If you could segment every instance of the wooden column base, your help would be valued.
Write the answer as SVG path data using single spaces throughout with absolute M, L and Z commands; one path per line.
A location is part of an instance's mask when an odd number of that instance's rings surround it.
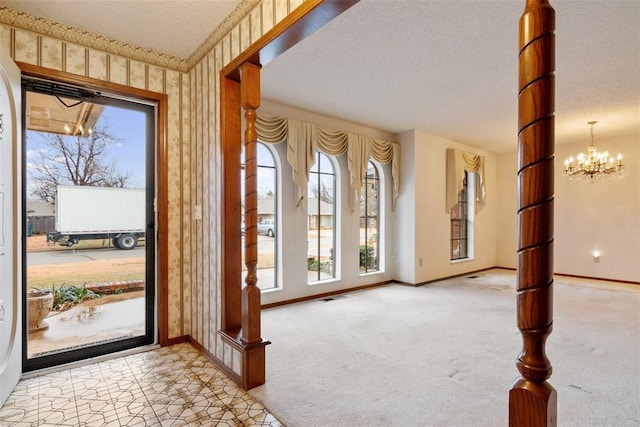
M 259 386 L 265 383 L 266 377 L 266 368 L 265 347 L 272 342 L 263 340 L 255 343 L 244 343 L 241 339 L 239 335 L 234 337 L 222 331 L 218 331 L 219 334 L 224 342 L 231 346 L 239 352 L 242 358 L 241 368 L 241 372 L 239 376 L 234 375 L 231 377 L 237 385 L 246 390 Z
M 520 378 L 513 384 L 509 394 L 509 427 L 536 427 L 540 426 L 549 427 L 553 427 L 557 425 L 557 397 L 556 390 L 546 381 L 541 383 L 533 382 Z

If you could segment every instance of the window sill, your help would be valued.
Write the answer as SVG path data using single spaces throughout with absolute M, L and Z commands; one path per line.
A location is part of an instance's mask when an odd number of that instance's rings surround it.
M 378 271 L 376 271 L 364 273 L 359 274 L 359 277 L 366 277 L 379 275 L 383 275 L 384 273 L 384 271 L 380 270 Z
M 274 287 L 276 288 L 262 289 L 261 290 L 261 294 L 264 294 L 277 292 L 282 291 L 282 288 L 280 287 Z
M 455 264 L 467 262 L 472 261 L 475 259 L 471 257 L 468 258 L 463 258 L 454 260 L 450 260 L 450 264 Z
M 321 280 L 307 283 L 308 286 L 313 286 L 327 284 L 338 282 L 342 281 L 341 280 L 340 278 L 331 278 L 329 279 Z

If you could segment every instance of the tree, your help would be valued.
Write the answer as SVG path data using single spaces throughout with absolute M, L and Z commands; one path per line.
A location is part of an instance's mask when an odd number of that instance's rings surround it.
M 334 197 L 332 189 L 326 185 L 322 180 L 319 186 L 314 184 L 311 185 L 311 192 L 314 199 L 318 199 L 326 203 L 330 204 L 334 204 Z
M 260 199 L 269 198 L 273 198 L 275 195 L 272 189 L 268 187 L 265 187 L 261 190 L 263 191 L 258 192 L 258 198 Z
M 96 125 L 87 136 L 75 136 L 47 133 L 38 133 L 42 139 L 43 148 L 37 151 L 38 158 L 29 164 L 32 180 L 31 195 L 39 200 L 50 203 L 55 203 L 56 193 L 56 186 L 61 185 L 92 186 L 101 187 L 126 187 L 130 179 L 130 174 L 119 172 L 114 161 L 108 158 L 108 151 L 109 147 L 123 142 L 110 134 L 107 125 Z

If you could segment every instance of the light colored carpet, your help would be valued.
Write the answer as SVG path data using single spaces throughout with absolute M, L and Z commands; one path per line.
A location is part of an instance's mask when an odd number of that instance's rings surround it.
M 352 292 L 328 302 L 315 300 L 262 311 L 263 336 L 274 343 L 267 348 L 267 383 L 249 392 L 288 427 L 345 426 L 494 426 L 508 425 L 508 391 L 518 373 L 514 363 L 521 349 L 521 338 L 516 326 L 515 272 L 497 269 L 475 274 L 477 278 L 460 277 L 416 288 L 399 285 L 390 285 L 363 291 Z M 555 369 L 550 381 L 558 392 L 558 426 L 640 426 L 640 286 L 555 277 L 554 330 L 548 341 L 547 353 Z

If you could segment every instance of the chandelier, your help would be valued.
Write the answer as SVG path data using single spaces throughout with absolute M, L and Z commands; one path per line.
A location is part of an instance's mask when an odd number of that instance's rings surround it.
M 594 130 L 593 128 L 597 121 L 591 121 L 587 123 L 591 126 L 590 132 L 591 142 L 586 154 L 580 153 L 576 158 L 570 157 L 563 163 L 565 164 L 564 175 L 572 180 L 587 180 L 593 183 L 602 176 L 621 176 L 624 171 L 624 166 L 622 160 L 622 155 L 618 154 L 616 159 L 610 157 L 608 152 L 597 152 L 594 142 Z

